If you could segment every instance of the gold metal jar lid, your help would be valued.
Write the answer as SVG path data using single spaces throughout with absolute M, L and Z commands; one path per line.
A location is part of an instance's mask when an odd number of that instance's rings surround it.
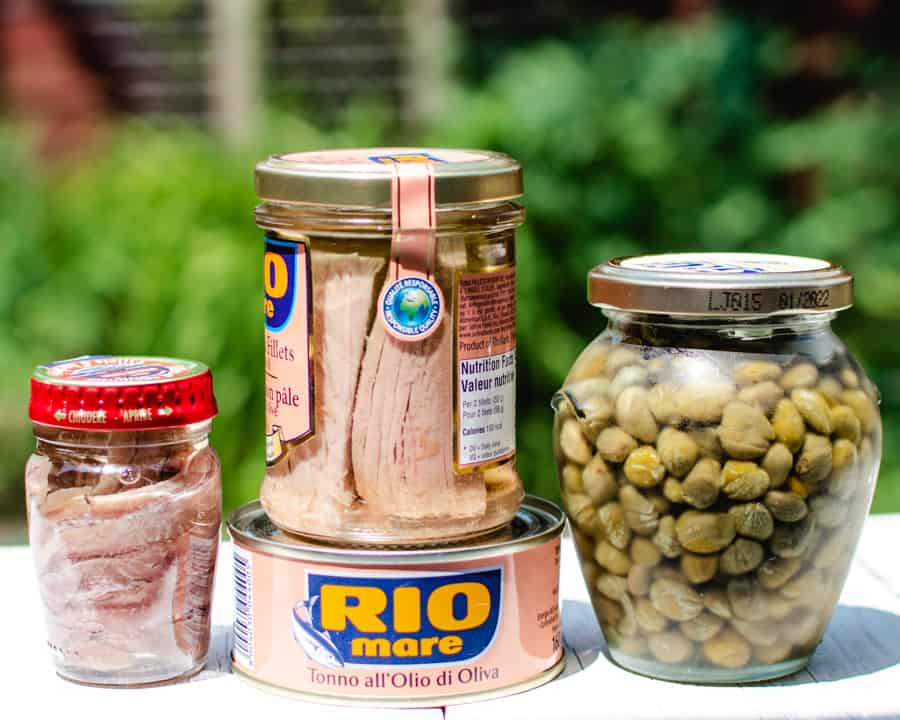
M 852 305 L 852 275 L 843 268 L 827 261 L 812 258 L 770 254 L 744 253 L 674 253 L 614 258 L 592 269 L 588 275 L 588 300 L 595 306 L 644 313 L 697 316 L 756 316 L 841 311 Z
M 479 150 L 392 147 L 318 151 L 273 155 L 256 166 L 256 192 L 263 200 L 370 208 L 390 208 L 394 178 L 393 165 L 401 163 L 431 163 L 435 178 L 435 199 L 437 206 L 510 200 L 522 196 L 522 171 L 519 163 L 505 154 Z

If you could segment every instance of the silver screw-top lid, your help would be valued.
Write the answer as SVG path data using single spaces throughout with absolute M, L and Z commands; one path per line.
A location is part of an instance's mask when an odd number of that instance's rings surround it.
M 593 305 L 634 312 L 694 316 L 757 316 L 841 311 L 852 305 L 852 275 L 843 268 L 827 261 L 812 258 L 770 254 L 744 253 L 674 253 L 614 258 L 592 269 L 588 275 L 588 299 Z
M 404 148 L 392 147 L 317 151 L 274 155 L 256 166 L 256 192 L 262 199 L 272 201 L 320 204 L 364 208 L 391 208 L 394 177 L 393 164 L 426 163 L 430 165 L 435 179 L 435 201 L 438 206 L 511 200 L 522 196 L 522 170 L 518 162 L 504 154 L 490 151 L 437 148 Z

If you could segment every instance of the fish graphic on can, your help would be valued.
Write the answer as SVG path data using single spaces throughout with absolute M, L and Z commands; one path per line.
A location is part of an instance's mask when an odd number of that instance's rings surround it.
M 344 663 L 341 654 L 330 637 L 329 631 L 320 630 L 314 627 L 311 620 L 315 605 L 319 599 L 318 595 L 308 600 L 297 603 L 291 611 L 292 629 L 293 637 L 302 648 L 309 659 L 328 667 L 343 667 Z

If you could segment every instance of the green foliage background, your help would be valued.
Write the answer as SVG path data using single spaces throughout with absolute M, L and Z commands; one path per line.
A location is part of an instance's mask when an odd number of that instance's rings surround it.
M 772 251 L 825 257 L 843 263 L 856 274 L 857 305 L 838 320 L 837 329 L 882 388 L 886 436 L 876 510 L 900 510 L 900 454 L 896 448 L 900 423 L 900 231 L 900 118 L 892 96 L 900 71 L 895 62 L 845 45 L 834 62 L 854 88 L 832 103 L 792 118 L 771 111 L 765 99 L 766 87 L 795 69 L 796 54 L 788 34 L 721 16 L 687 25 L 614 22 L 576 42 L 545 42 L 507 54 L 476 87 L 455 89 L 448 115 L 416 137 L 402 134 L 391 111 L 364 99 L 348 107 L 336 130 L 323 131 L 273 112 L 260 139 L 241 151 L 228 151 L 209 136 L 188 128 L 160 129 L 132 122 L 120 127 L 99 152 L 70 168 L 41 171 L 17 131 L 0 132 L 0 359 L 5 371 L 0 387 L 0 509 L 8 515 L 22 513 L 21 469 L 32 445 L 26 412 L 28 374 L 37 362 L 88 353 L 159 353 L 199 359 L 213 366 L 221 412 L 212 438 L 224 461 L 227 507 L 256 496 L 263 465 L 263 358 L 260 273 L 261 239 L 253 223 L 252 164 L 270 152 L 403 141 L 500 149 L 524 163 L 528 219 L 519 236 L 519 463 L 530 491 L 557 497 L 550 445 L 549 398 L 584 343 L 603 328 L 603 317 L 584 302 L 585 272 L 608 257 L 632 253 L 699 249 Z

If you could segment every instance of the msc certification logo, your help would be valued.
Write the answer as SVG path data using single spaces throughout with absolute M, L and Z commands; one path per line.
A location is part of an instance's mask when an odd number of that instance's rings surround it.
M 308 599 L 293 607 L 291 620 L 293 636 L 311 660 L 329 667 L 341 667 L 357 665 L 419 665 L 463 662 L 479 656 L 490 646 L 497 631 L 502 597 L 502 567 L 463 573 L 376 578 L 326 575 L 312 573 L 308 575 Z
M 437 285 L 422 277 L 413 276 L 399 279 L 388 286 L 381 295 L 379 306 L 382 318 L 389 332 L 397 338 L 405 340 L 417 340 L 426 338 L 436 330 L 441 319 L 443 308 L 443 298 Z

